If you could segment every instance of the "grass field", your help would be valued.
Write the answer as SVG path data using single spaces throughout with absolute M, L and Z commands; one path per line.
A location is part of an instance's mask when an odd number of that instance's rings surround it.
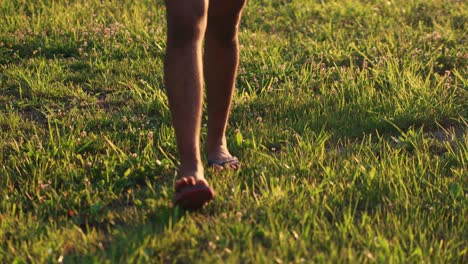
M 123 1 L 73 0 L 0 0 L 0 263 L 193 263 L 308 263 L 312 262 L 461 263 L 468 261 L 468 100 L 467 81 L 468 65 L 467 2 L 463 1 L 421 0 L 331 0 L 251 0 L 245 10 L 241 30 L 241 61 L 228 139 L 232 150 L 243 162 L 242 171 L 207 172 L 207 177 L 217 193 L 216 200 L 197 213 L 186 213 L 171 205 L 178 157 L 163 82 L 163 59 L 165 47 L 165 8 L 162 0 Z

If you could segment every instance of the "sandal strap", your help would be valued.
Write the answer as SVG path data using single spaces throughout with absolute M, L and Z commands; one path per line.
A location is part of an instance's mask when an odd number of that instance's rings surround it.
M 239 163 L 239 161 L 237 157 L 231 157 L 231 158 L 224 160 L 208 160 L 208 164 L 209 166 L 216 165 L 223 166 L 223 167 L 227 164 L 234 164 Z

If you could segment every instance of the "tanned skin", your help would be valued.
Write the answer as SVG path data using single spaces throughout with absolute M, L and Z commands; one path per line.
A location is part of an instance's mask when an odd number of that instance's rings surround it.
M 200 132 L 203 97 L 203 87 L 206 83 L 208 117 L 208 133 L 206 141 L 206 155 L 209 160 L 226 160 L 232 158 L 227 146 L 225 133 L 229 117 L 239 58 L 238 29 L 242 10 L 247 0 L 166 0 L 167 18 L 167 47 L 165 61 L 165 81 L 181 164 L 179 168 L 179 179 L 176 185 L 193 185 L 200 180 L 206 183 L 200 151 Z M 233 164 L 234 168 L 239 165 Z

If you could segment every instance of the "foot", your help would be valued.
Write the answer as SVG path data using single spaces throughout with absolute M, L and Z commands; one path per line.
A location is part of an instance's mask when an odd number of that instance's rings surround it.
M 218 170 L 222 170 L 226 168 L 232 169 L 235 170 L 239 169 L 240 165 L 240 163 L 237 157 L 231 155 L 226 146 L 217 146 L 219 147 L 211 148 L 211 149 L 207 147 L 207 152 L 208 164 L 209 166 Z
M 209 186 L 203 175 L 203 170 L 201 165 L 199 166 L 191 166 L 193 167 L 182 166 L 179 170 L 180 175 L 188 175 L 186 176 L 182 176 L 175 184 L 175 188 L 174 205 L 182 208 L 186 210 L 196 210 L 201 208 L 214 198 L 214 191 Z
M 213 189 L 210 188 L 206 180 L 202 179 L 197 179 L 193 176 L 185 176 L 180 179 L 176 182 L 175 187 L 174 205 L 179 206 L 186 210 L 196 210 L 201 208 L 214 198 L 215 195 Z

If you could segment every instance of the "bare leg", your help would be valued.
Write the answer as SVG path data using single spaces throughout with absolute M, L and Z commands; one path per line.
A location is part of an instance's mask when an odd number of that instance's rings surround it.
M 175 134 L 181 161 L 179 172 L 181 176 L 193 176 L 197 179 L 204 179 L 203 168 L 200 156 L 200 146 L 199 141 L 202 107 L 203 89 L 202 91 L 203 79 L 202 56 L 202 40 L 205 33 L 207 20 L 208 0 L 166 0 L 168 33 L 167 34 L 167 47 L 165 61 L 165 80 Z
M 208 24 L 205 37 L 204 69 L 207 88 L 208 112 L 208 134 L 206 144 L 206 149 L 208 160 L 225 160 L 232 157 L 228 150 L 225 135 L 227 124 L 231 106 L 231 101 L 233 93 L 238 65 L 239 52 L 238 35 L 238 27 L 240 20 L 241 12 L 246 0 L 210 0 L 208 16 Z

